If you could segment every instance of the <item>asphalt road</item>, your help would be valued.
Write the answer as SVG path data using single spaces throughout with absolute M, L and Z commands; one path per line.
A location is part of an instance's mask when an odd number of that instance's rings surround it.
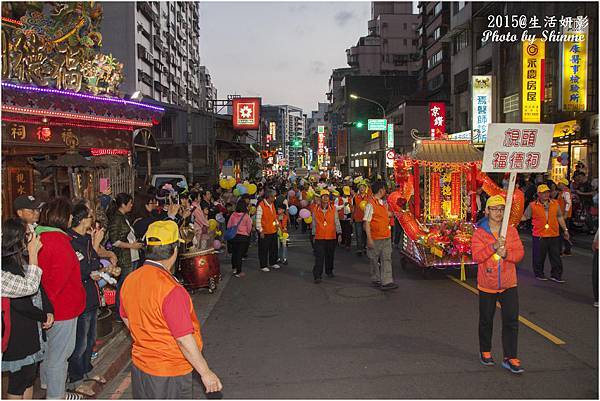
M 289 398 L 545 398 L 598 398 L 598 309 L 592 306 L 591 270 L 592 258 L 591 251 L 575 248 L 571 257 L 564 258 L 566 284 L 535 281 L 531 270 L 531 241 L 523 235 L 526 257 L 520 266 L 519 279 L 520 315 L 538 331 L 521 323 L 519 335 L 519 355 L 526 372 L 520 376 L 513 375 L 499 366 L 485 367 L 479 363 L 477 330 L 478 300 L 473 292 L 447 277 L 459 277 L 458 270 L 436 270 L 424 277 L 419 267 L 411 266 L 402 271 L 399 255 L 394 253 L 394 275 L 400 289 L 384 293 L 370 287 L 367 260 L 339 248 L 336 255 L 335 277 L 317 285 L 312 282 L 312 252 L 307 237 L 292 232 L 292 241 L 289 251 L 290 264 L 279 271 L 259 272 L 255 247 L 244 266 L 247 276 L 240 279 L 232 278 L 214 295 L 194 294 L 194 301 L 203 321 L 204 354 L 211 367 L 221 378 L 224 385 L 223 397 L 228 399 Z M 126 370 L 101 394 L 99 398 L 130 398 Z M 497 313 L 492 352 L 497 362 L 502 360 L 500 313 Z M 222 271 L 226 277 L 230 271 L 230 263 L 223 259 Z M 201 384 L 194 386 L 195 398 L 203 398 Z M 475 287 L 473 272 L 465 284 Z

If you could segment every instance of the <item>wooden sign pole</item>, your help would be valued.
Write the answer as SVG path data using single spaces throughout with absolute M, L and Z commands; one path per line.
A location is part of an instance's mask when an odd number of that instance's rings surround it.
M 514 190 L 515 189 L 517 173 L 512 171 L 509 178 L 509 184 L 506 197 L 506 202 L 503 220 L 500 233 L 500 237 L 506 238 L 506 235 L 508 227 L 510 214 L 512 205 Z

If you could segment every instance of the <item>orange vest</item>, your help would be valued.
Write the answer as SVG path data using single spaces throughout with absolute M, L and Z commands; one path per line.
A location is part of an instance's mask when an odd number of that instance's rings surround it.
M 387 239 L 391 237 L 391 233 L 390 220 L 387 207 L 385 205 L 381 205 L 377 199 L 371 199 L 369 203 L 373 206 L 373 214 L 372 219 L 370 223 L 371 232 L 371 236 L 373 240 Z
M 325 213 L 320 206 L 315 206 L 313 210 L 313 218 L 315 221 L 316 227 L 315 240 L 332 240 L 336 239 L 335 212 L 336 214 L 335 207 L 330 203 Z
M 559 226 L 557 217 L 559 210 L 559 203 L 556 201 L 551 199 L 549 202 L 548 218 L 546 215 L 544 205 L 538 201 L 531 202 L 531 204 L 533 231 L 533 235 L 537 237 L 555 237 L 559 236 Z
M 355 222 L 360 222 L 363 220 L 364 216 L 364 210 L 360 208 L 360 203 L 364 200 L 368 200 L 368 194 L 367 196 L 366 192 L 364 196 L 359 194 L 355 195 L 353 203 L 354 203 L 353 213 L 353 217 Z
M 121 304 L 127 316 L 130 332 L 133 339 L 132 360 L 136 367 L 148 374 L 155 376 L 178 376 L 185 375 L 191 372 L 193 368 L 181 351 L 176 340 L 172 335 L 162 313 L 164 299 L 175 288 L 181 286 L 169 272 L 151 262 L 147 262 L 140 268 L 130 273 L 124 282 L 120 292 Z M 194 331 L 193 335 L 200 350 L 202 350 L 203 343 L 200 331 L 200 326 L 190 298 L 190 307 L 189 312 L 193 323 Z
M 288 220 L 288 216 L 285 212 L 281 215 L 278 215 L 279 226 L 281 230 L 283 233 L 287 232 Z
M 340 220 L 340 221 L 345 219 L 344 208 L 342 207 L 342 208 L 338 210 L 338 216 Z M 338 197 L 337 202 L 337 206 L 345 206 L 344 205 L 344 201 L 342 197 Z
M 262 201 L 259 205 L 262 209 L 262 214 L 261 223 L 262 229 L 264 234 L 273 234 L 277 232 L 277 216 L 274 205 L 267 206 L 266 201 Z
M 564 199 L 563 194 L 566 192 L 570 194 L 572 193 L 567 189 L 566 189 L 560 193 L 557 200 L 559 204 L 561 212 L 562 212 L 564 217 L 568 218 L 572 217 L 572 205 L 568 212 L 565 211 L 566 203 Z M 571 199 L 572 201 L 572 196 Z

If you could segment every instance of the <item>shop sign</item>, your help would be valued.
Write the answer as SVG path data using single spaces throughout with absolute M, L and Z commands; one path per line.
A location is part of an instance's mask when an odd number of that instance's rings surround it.
M 446 110 L 445 103 L 439 102 L 429 103 L 430 129 L 431 139 L 441 139 L 445 133 L 446 129 Z
M 488 75 L 476 75 L 472 77 L 472 111 L 473 143 L 478 144 L 485 143 L 487 136 L 488 124 L 492 122 L 492 76 Z
M 580 128 L 580 127 L 576 120 L 569 121 L 555 124 L 553 134 L 553 138 L 559 138 L 575 134 Z
M 563 32 L 570 38 L 577 39 L 572 41 L 564 41 L 562 44 L 562 70 L 561 79 L 562 83 L 561 90 L 561 99 L 562 111 L 575 112 L 585 111 L 587 106 L 587 71 L 588 55 L 587 42 L 589 38 L 587 25 L 584 29 L 576 31 L 570 30 Z
M 325 134 L 323 133 L 318 133 L 318 155 L 323 155 L 324 153 Z
M 275 140 L 276 136 L 276 122 L 272 121 L 270 122 L 269 123 L 269 133 L 267 136 L 267 143 L 268 143 Z
M 33 195 L 33 183 L 32 168 L 26 168 L 8 167 L 9 185 L 9 192 L 11 201 L 11 205 L 18 196 L 27 195 Z
M 535 39 L 533 42 L 523 41 L 522 44 L 522 122 L 527 123 L 539 123 L 541 118 L 541 105 L 544 95 L 545 47 L 545 42 L 540 39 Z
M 371 131 L 377 131 L 386 130 L 387 128 L 387 119 L 368 119 L 368 130 Z
M 466 140 L 471 141 L 471 130 L 467 130 L 469 131 L 464 131 L 456 133 L 450 134 L 448 134 L 448 139 L 451 140 Z
M 255 130 L 259 129 L 260 119 L 261 98 L 232 98 L 233 116 L 233 128 L 239 130 Z
M 376 139 L 380 137 L 380 132 L 378 131 L 376 132 L 375 132 L 371 134 L 371 139 L 373 139 L 371 140 Z
M 323 125 L 318 125 L 318 134 L 323 134 L 325 131 L 325 126 Z
M 394 125 L 393 123 L 389 123 L 387 129 L 387 148 L 394 148 L 394 139 L 395 141 L 394 134 L 395 136 L 394 129 Z
M 484 151 L 482 167 L 482 172 L 503 173 L 546 172 L 550 156 L 554 129 L 554 124 L 495 123 L 489 125 L 488 137 Z

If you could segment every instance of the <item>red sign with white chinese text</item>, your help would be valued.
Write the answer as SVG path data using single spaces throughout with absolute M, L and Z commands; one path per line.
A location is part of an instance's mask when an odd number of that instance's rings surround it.
M 547 171 L 554 131 L 554 124 L 549 124 L 494 123 L 489 125 L 488 136 L 484 152 L 482 171 L 487 172 L 510 173 L 536 172 L 543 173 Z
M 446 110 L 445 103 L 439 102 L 429 103 L 430 129 L 431 139 L 441 139 L 444 137 L 446 130 Z
M 325 134 L 323 133 L 318 133 L 318 155 L 324 155 L 325 153 Z
M 233 128 L 240 130 L 255 130 L 259 128 L 260 118 L 261 98 L 236 98 L 232 100 L 233 114 Z

